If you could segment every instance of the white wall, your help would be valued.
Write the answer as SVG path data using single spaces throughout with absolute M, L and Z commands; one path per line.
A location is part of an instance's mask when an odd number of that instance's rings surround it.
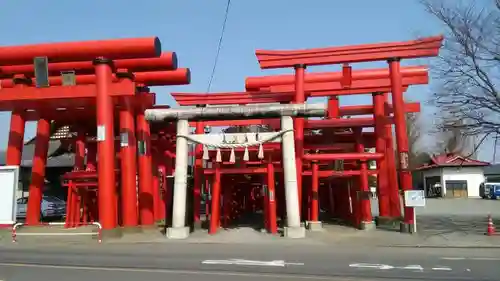
M 484 176 L 483 172 L 482 167 L 458 167 L 456 168 L 448 167 L 443 169 L 442 186 L 445 187 L 445 181 L 450 180 L 467 180 L 468 196 L 471 197 L 479 197 L 479 187 L 482 182 L 484 182 Z M 446 188 L 443 188 L 444 195 L 446 193 Z

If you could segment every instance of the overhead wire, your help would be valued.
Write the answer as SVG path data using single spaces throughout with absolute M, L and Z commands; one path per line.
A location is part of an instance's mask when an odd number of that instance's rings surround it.
M 227 21 L 231 2 L 231 0 L 227 0 L 225 12 L 221 32 L 219 39 L 216 53 L 212 70 L 209 80 L 206 93 L 210 92 L 211 87 L 216 70 L 217 65 L 221 49 L 225 31 Z

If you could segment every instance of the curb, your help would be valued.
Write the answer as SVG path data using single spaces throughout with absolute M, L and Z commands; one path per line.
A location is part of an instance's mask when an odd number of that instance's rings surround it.
M 500 245 L 487 245 L 489 246 L 483 245 L 475 245 L 455 246 L 450 246 L 430 245 L 378 245 L 375 247 L 394 248 L 422 248 L 433 249 L 431 248 L 440 249 L 500 249 Z

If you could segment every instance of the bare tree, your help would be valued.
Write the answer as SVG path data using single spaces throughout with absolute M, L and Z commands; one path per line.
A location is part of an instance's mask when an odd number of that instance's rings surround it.
M 413 170 L 418 167 L 425 163 L 429 162 L 432 151 L 422 150 L 419 146 L 419 142 L 421 138 L 422 129 L 419 122 L 419 113 L 408 113 L 406 116 L 406 129 L 408 137 L 409 157 L 410 169 Z
M 480 1 L 468 0 L 454 0 L 450 1 L 442 0 L 420 0 L 428 12 L 437 18 L 444 26 L 446 30 L 444 45 L 440 53 L 439 58 L 432 69 L 434 78 L 437 83 L 431 103 L 439 109 L 439 116 L 443 120 L 439 127 L 440 131 L 464 138 L 468 136 L 478 136 L 480 140 L 477 145 L 478 146 L 489 136 L 497 136 L 500 131 L 500 94 L 498 90 L 500 59 L 500 0 L 488 0 L 484 6 L 479 6 Z
M 434 137 L 435 142 L 431 144 L 424 144 L 422 141 L 422 135 L 429 133 L 426 129 L 428 124 L 421 124 L 420 113 L 408 113 L 406 116 L 406 129 L 408 137 L 409 155 L 410 167 L 412 170 L 424 164 L 428 163 L 433 155 L 450 154 L 458 155 L 468 157 L 471 155 L 474 147 L 472 144 L 473 136 L 465 136 L 459 128 L 442 129 L 442 130 L 432 132 Z

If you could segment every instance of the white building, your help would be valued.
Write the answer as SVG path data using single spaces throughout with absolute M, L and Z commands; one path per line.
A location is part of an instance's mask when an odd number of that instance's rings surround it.
M 488 166 L 489 163 L 448 154 L 437 156 L 432 158 L 430 163 L 419 168 L 418 169 L 422 174 L 425 193 L 427 197 L 462 198 L 475 197 L 479 197 L 479 187 L 481 183 L 485 181 L 485 177 L 483 173 L 483 167 Z

